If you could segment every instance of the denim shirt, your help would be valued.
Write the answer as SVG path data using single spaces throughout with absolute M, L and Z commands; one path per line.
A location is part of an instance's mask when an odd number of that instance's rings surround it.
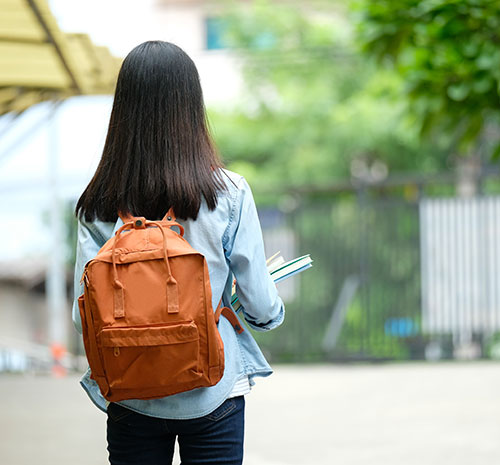
M 280 325 L 284 318 L 284 305 L 267 270 L 262 233 L 251 189 L 243 176 L 224 169 L 222 177 L 228 189 L 218 194 L 218 206 L 211 212 L 203 200 L 197 220 L 177 220 L 185 229 L 185 237 L 192 247 L 204 255 L 207 261 L 212 291 L 212 305 L 215 310 L 221 298 L 224 305 L 230 306 L 232 282 L 236 278 L 236 289 L 241 305 L 238 314 L 240 321 L 245 320 L 247 326 L 257 331 L 268 331 Z M 214 386 L 196 389 L 163 398 L 148 400 L 131 399 L 117 402 L 125 407 L 150 416 L 172 419 L 190 419 L 206 415 L 222 404 L 231 392 L 236 381 L 246 375 L 253 386 L 255 376 L 269 376 L 272 370 L 248 329 L 238 335 L 228 320 L 221 316 L 218 326 L 224 345 L 225 369 L 222 379 Z M 119 217 L 115 224 L 96 220 L 89 223 L 80 218 L 78 222 L 78 235 L 74 282 L 75 296 L 72 315 L 76 329 L 82 333 L 77 297 L 83 293 L 83 286 L 80 281 L 85 264 L 94 257 L 107 240 L 112 237 L 123 223 Z M 90 368 L 81 379 L 80 383 L 96 406 L 106 412 L 108 403 L 101 394 L 95 381 L 90 378 Z

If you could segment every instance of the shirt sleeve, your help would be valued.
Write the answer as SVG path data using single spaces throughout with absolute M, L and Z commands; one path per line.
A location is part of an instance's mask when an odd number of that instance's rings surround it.
M 79 219 L 78 221 L 77 232 L 76 258 L 74 274 L 74 297 L 72 309 L 72 319 L 77 332 L 82 333 L 81 319 L 78 304 L 78 297 L 84 292 L 83 285 L 80 281 L 84 270 L 85 264 L 97 255 L 98 251 L 103 246 L 106 241 L 104 237 L 90 224 L 88 224 Z
M 225 255 L 236 280 L 236 290 L 241 306 L 244 318 L 250 327 L 258 331 L 268 331 L 280 325 L 284 321 L 285 310 L 283 302 L 279 296 L 275 285 L 267 269 L 262 232 L 253 196 L 250 187 L 243 177 L 238 184 L 239 188 L 234 200 L 228 226 L 224 235 Z

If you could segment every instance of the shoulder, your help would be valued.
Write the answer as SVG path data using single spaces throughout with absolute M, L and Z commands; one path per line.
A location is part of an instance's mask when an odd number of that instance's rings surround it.
M 102 246 L 112 236 L 119 226 L 118 221 L 116 223 L 108 222 L 104 222 L 100 220 L 96 219 L 92 221 L 87 221 L 82 217 L 78 217 L 78 232 L 80 237 L 90 236 L 95 243 Z
M 250 187 L 244 176 L 224 168 L 221 171 L 221 178 L 225 184 L 228 193 L 230 197 L 234 199 L 240 195 L 246 192 L 250 191 Z
M 236 188 L 240 187 L 243 182 L 245 182 L 245 177 L 233 171 L 229 170 L 225 168 L 221 168 L 220 171 L 221 173 L 221 177 L 226 186 Z
M 234 215 L 234 211 L 241 202 L 243 197 L 251 194 L 250 187 L 243 176 L 233 171 L 221 167 L 221 179 L 226 187 L 226 190 L 221 192 L 219 195 L 218 209 L 223 209 Z M 98 219 L 89 222 L 80 216 L 78 219 L 78 226 L 79 234 L 85 236 L 90 236 L 98 244 L 103 245 L 119 228 L 123 223 L 119 217 L 115 223 L 111 222 L 104 222 Z
M 230 224 L 235 217 L 239 217 L 242 210 L 246 210 L 248 206 L 254 204 L 253 194 L 249 185 L 244 176 L 232 171 L 226 169 L 222 169 L 222 179 L 224 179 L 226 190 L 221 193 L 218 199 L 218 207 L 225 211 L 229 214 L 229 220 Z

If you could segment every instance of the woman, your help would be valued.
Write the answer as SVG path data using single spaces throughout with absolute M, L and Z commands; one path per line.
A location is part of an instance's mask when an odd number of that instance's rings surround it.
M 258 331 L 268 331 L 281 324 L 284 317 L 284 306 L 267 271 L 261 230 L 250 187 L 242 176 L 224 169 L 216 153 L 208 131 L 199 77 L 194 62 L 178 47 L 168 42 L 152 41 L 136 46 L 124 60 L 118 78 L 108 132 L 101 160 L 94 176 L 77 203 L 78 230 L 77 259 L 75 270 L 75 297 L 83 292 L 80 280 L 85 264 L 123 224 L 117 212 L 125 212 L 152 220 L 161 219 L 171 207 L 185 230 L 185 237 L 191 245 L 205 256 L 208 264 L 214 310 L 222 297 L 224 305 L 229 305 L 233 278 L 242 307 L 238 314 L 245 319 L 248 326 Z M 104 399 L 88 370 L 80 382 L 92 401 L 107 414 L 107 438 L 110 463 L 114 465 L 129 464 L 147 465 L 171 463 L 177 437 L 182 464 L 241 464 L 243 456 L 244 414 L 244 395 L 249 392 L 255 376 L 268 376 L 273 372 L 248 330 L 238 334 L 224 317 L 217 326 L 224 344 L 225 368 L 223 377 L 216 385 L 152 400 L 133 399 L 111 404 Z M 73 306 L 73 319 L 77 330 L 81 333 L 81 323 L 76 300 Z

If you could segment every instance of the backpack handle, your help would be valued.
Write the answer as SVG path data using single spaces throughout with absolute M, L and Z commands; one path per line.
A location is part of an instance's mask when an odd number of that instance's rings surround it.
M 178 290 L 177 283 L 175 279 L 172 274 L 171 269 L 168 258 L 167 247 L 167 237 L 165 231 L 160 222 L 150 221 L 146 221 L 146 225 L 151 224 L 158 226 L 162 234 L 163 238 L 163 242 L 164 258 L 168 274 L 167 285 L 167 301 L 168 313 L 179 313 L 178 294 Z M 183 235 L 183 230 L 182 226 L 178 225 L 181 229 Z
M 167 220 L 167 224 L 166 225 L 168 228 L 173 228 L 171 227 L 175 226 L 179 228 L 179 233 L 183 238 L 184 234 L 184 227 L 180 224 L 178 222 Z M 148 224 L 151 222 L 147 221 L 147 225 Z M 165 225 L 166 224 L 162 221 L 163 225 Z
M 135 222 L 127 222 L 116 231 L 111 254 L 113 269 L 114 306 L 114 318 L 122 318 L 125 316 L 124 307 L 124 285 L 119 281 L 116 264 L 116 246 L 121 232 L 127 229 L 135 228 Z M 150 221 L 145 220 L 143 227 L 152 224 L 158 226 L 163 238 L 163 245 L 164 259 L 168 275 L 167 282 L 167 303 L 168 313 L 178 313 L 179 311 L 177 282 L 172 274 L 168 258 L 167 247 L 167 237 L 164 228 L 160 222 Z
M 170 208 L 165 215 L 161 221 L 164 222 L 175 222 L 176 220 L 176 216 L 174 212 L 173 208 Z M 133 220 L 135 217 L 129 213 L 124 213 L 120 212 L 119 211 L 118 216 L 122 219 L 123 223 L 126 223 Z
M 176 221 L 176 217 L 174 212 L 172 208 L 170 208 L 165 215 L 161 221 L 162 223 L 166 223 L 167 227 L 171 228 L 174 226 L 179 227 L 180 235 L 184 237 L 184 227 Z M 126 214 L 119 212 L 119 216 L 122 220 L 124 224 L 135 221 L 138 217 L 133 216 L 129 213 Z M 147 223 L 151 223 L 148 220 Z

